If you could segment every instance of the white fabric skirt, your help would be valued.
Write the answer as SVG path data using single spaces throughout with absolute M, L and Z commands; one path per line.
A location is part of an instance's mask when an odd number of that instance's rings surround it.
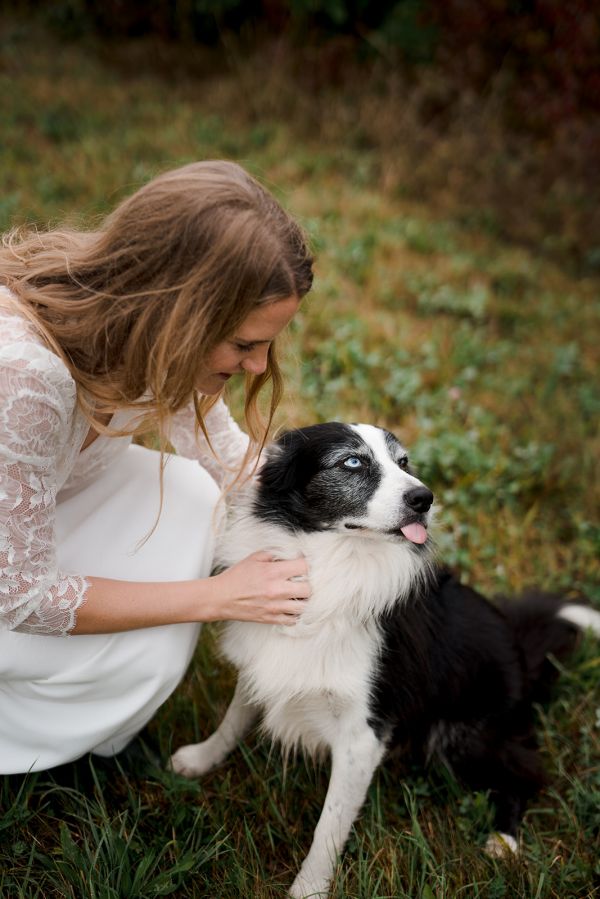
M 177 624 L 113 634 L 60 637 L 32 635 L 10 631 L 0 632 L 0 775 L 42 770 L 73 760 L 91 751 L 103 756 L 119 753 L 147 722 L 180 682 L 192 656 L 200 627 L 196 624 Z M 214 480 L 194 461 L 175 456 L 169 457 L 164 474 L 163 508 L 156 529 L 143 545 L 138 545 L 153 527 L 159 510 L 159 453 L 132 444 L 91 484 L 57 502 L 58 563 L 62 571 L 132 581 L 165 581 L 194 579 L 210 575 L 214 540 L 214 512 L 219 492 Z

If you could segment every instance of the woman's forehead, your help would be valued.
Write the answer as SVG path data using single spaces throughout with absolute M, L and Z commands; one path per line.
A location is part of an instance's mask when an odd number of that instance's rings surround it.
M 271 342 L 290 322 L 298 310 L 301 301 L 294 296 L 262 304 L 252 311 L 242 322 L 235 331 L 235 336 L 248 342 L 257 343 Z

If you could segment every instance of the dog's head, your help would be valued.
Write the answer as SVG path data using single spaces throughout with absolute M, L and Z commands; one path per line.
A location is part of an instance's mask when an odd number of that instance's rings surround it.
M 406 541 L 416 548 L 425 546 L 433 493 L 411 473 L 406 450 L 390 432 L 370 425 L 330 422 L 286 432 L 267 450 L 267 458 L 260 471 L 254 509 L 259 518 L 277 523 L 291 530 L 312 531 L 326 530 L 341 533 L 369 534 Z

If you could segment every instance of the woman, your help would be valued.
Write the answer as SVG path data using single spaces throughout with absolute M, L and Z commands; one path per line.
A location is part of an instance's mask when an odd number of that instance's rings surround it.
M 256 397 L 270 380 L 272 387 L 269 425 L 282 390 L 274 343 L 312 284 L 312 261 L 302 232 L 269 194 L 237 164 L 205 161 L 162 174 L 122 203 L 96 232 L 55 231 L 8 236 L 0 253 L 0 540 L 0 774 L 42 770 L 77 758 L 89 751 L 106 756 L 121 751 L 179 683 L 190 660 L 202 621 L 230 619 L 293 623 L 310 591 L 304 560 L 276 561 L 263 552 L 210 579 L 214 514 L 219 489 L 249 475 L 269 429 L 260 425 Z M 245 374 L 247 436 L 235 425 L 220 395 L 228 378 Z M 131 433 L 149 424 L 159 436 L 161 453 L 131 444 Z M 165 454 L 171 444 L 178 456 Z

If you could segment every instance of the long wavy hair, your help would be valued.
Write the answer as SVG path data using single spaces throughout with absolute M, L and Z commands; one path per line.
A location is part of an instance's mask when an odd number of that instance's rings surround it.
M 200 161 L 159 175 L 117 206 L 96 231 L 66 229 L 14 231 L 5 236 L 0 251 L 0 277 L 53 350 L 63 359 L 76 383 L 79 406 L 98 433 L 123 434 L 105 427 L 103 413 L 130 406 L 141 412 L 140 418 L 158 428 L 163 449 L 165 421 L 193 398 L 198 427 L 207 435 L 203 417 L 218 398 L 201 396 L 195 388 L 207 356 L 215 346 L 233 334 L 249 314 L 262 304 L 292 296 L 303 297 L 312 285 L 312 259 L 304 233 L 267 190 L 238 165 L 227 161 Z M 269 349 L 267 370 L 261 375 L 246 375 L 245 418 L 255 453 L 264 443 L 282 392 L 282 380 L 274 343 Z M 257 401 L 261 391 L 270 382 L 272 388 L 267 422 L 261 416 Z

